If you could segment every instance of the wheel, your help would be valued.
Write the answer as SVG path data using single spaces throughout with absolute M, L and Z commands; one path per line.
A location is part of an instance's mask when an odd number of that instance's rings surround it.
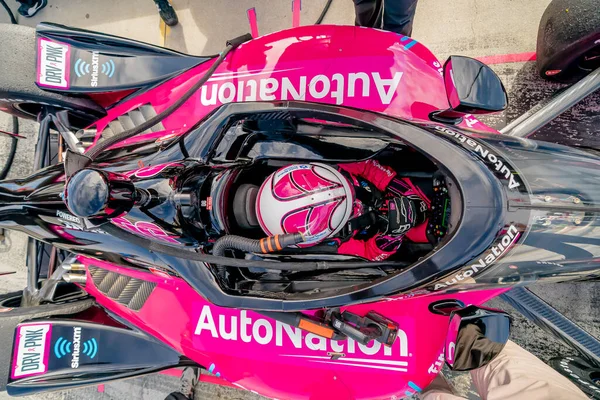
M 574 383 L 577 386 L 586 394 L 590 396 L 594 399 L 600 399 L 600 367 L 591 366 L 588 362 L 578 357 L 558 357 L 549 360 L 549 364 L 557 371 Z
M 20 307 L 23 291 L 0 295 L 0 360 L 3 360 L 0 364 L 0 390 L 6 390 L 6 385 L 10 369 L 13 346 L 13 342 L 15 330 L 19 323 L 27 320 L 54 316 L 76 314 L 86 310 L 95 304 L 93 299 L 84 299 L 56 304 L 44 304 L 32 307 Z
M 46 106 L 52 106 L 58 109 L 68 110 L 70 114 L 70 121 L 74 126 L 83 127 L 105 115 L 105 110 L 88 98 L 69 96 L 40 89 L 36 84 L 36 34 L 35 29 L 18 25 L 0 24 L 0 35 L 2 42 L 0 49 L 0 110 L 10 113 L 20 118 L 36 119 L 39 112 Z
M 561 82 L 569 83 L 577 81 L 590 72 L 600 67 L 600 19 L 599 4 L 597 0 L 553 0 L 544 12 L 539 26 L 536 51 L 538 72 L 545 79 Z

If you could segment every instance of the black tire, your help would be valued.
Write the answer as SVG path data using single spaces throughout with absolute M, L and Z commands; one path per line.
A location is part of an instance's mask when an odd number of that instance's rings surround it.
M 600 399 L 600 368 L 592 366 L 586 361 L 578 357 L 558 357 L 549 360 L 549 363 L 553 368 L 571 381 L 587 395 L 594 399 Z
M 0 48 L 0 108 L 18 117 L 30 119 L 36 119 L 39 112 L 44 106 L 53 106 L 59 109 L 69 110 L 71 114 L 70 121 L 76 126 L 86 125 L 105 115 L 105 110 L 97 104 L 88 98 L 68 96 L 40 89 L 36 84 L 36 31 L 32 28 L 18 25 L 0 24 L 0 37 L 2 41 Z
M 569 83 L 577 81 L 590 72 L 600 66 L 600 5 L 597 0 L 553 0 L 546 9 L 540 22 L 537 40 L 537 47 L 536 51 L 538 72 L 543 78 L 554 81 Z
M 15 329 L 23 321 L 34 319 L 47 318 L 52 316 L 67 315 L 75 314 L 86 310 L 95 304 L 93 299 L 85 299 L 59 304 L 45 304 L 33 307 L 20 307 L 20 300 L 22 296 L 22 291 L 0 295 L 0 361 L 0 390 L 6 390 L 6 386 L 10 369 Z

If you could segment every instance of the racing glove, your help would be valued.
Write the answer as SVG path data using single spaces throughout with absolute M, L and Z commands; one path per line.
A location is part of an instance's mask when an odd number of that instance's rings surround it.
M 416 225 L 419 225 L 425 221 L 427 217 L 426 213 L 430 206 L 430 201 L 420 188 L 413 184 L 409 178 L 394 178 L 390 183 L 388 187 L 389 192 L 396 196 L 403 196 L 407 197 L 413 201 L 417 207 L 418 210 L 417 215 L 417 221 Z
M 377 246 L 382 250 L 388 252 L 397 250 L 400 246 L 404 235 L 412 228 L 425 220 L 425 212 L 420 209 L 417 201 L 405 196 L 389 198 L 385 200 L 384 208 L 387 208 L 387 228 L 383 234 L 378 236 L 376 240 Z

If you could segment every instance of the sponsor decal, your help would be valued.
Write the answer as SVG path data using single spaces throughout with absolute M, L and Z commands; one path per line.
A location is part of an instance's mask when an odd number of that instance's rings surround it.
M 419 290 L 411 291 L 411 292 L 396 296 L 392 297 L 386 297 L 381 300 L 388 301 L 393 301 L 404 300 L 412 298 L 417 297 L 431 293 L 431 291 L 426 289 L 417 289 Z
M 343 341 L 331 340 L 302 330 L 280 322 L 263 318 L 251 318 L 245 310 L 240 311 L 239 315 L 217 315 L 215 320 L 210 305 L 204 305 L 198 320 L 194 334 L 200 336 L 209 335 L 213 338 L 228 341 L 241 341 L 245 343 L 276 347 L 286 347 L 286 353 L 278 356 L 302 359 L 312 363 L 342 365 L 367 369 L 376 369 L 400 372 L 408 372 L 409 362 L 408 339 L 407 334 L 402 329 L 398 330 L 396 342 L 389 348 L 374 340 L 368 345 L 360 344 L 351 339 Z M 328 353 L 346 355 L 334 360 Z M 290 351 L 291 344 L 299 352 Z M 376 360 L 365 356 L 377 356 Z
M 59 210 L 57 210 L 56 215 L 60 219 L 72 222 L 79 224 L 81 224 L 81 222 L 80 218 L 77 217 Z
M 62 225 L 66 228 L 81 231 L 85 231 L 97 233 L 106 234 L 106 232 L 100 229 L 96 228 L 88 221 L 59 210 L 57 210 L 56 215 L 61 221 Z
M 37 324 L 33 325 L 20 325 L 17 329 L 15 349 L 11 377 L 15 379 L 47 372 L 50 347 L 49 345 L 51 332 L 52 328 L 50 324 Z
M 214 374 L 215 374 L 216 377 L 220 377 L 221 376 L 220 372 L 216 372 L 216 365 L 213 363 L 212 362 L 208 369 L 208 372 Z
M 77 369 L 80 365 L 80 356 L 82 353 L 91 359 L 92 359 L 98 354 L 98 344 L 96 339 L 92 338 L 86 341 L 82 345 L 81 340 L 82 332 L 82 327 L 73 327 L 73 334 L 71 342 L 62 336 L 58 338 L 53 347 L 53 351 L 56 358 L 61 359 L 71 353 L 71 358 L 70 365 L 72 369 Z
M 136 234 L 169 243 L 180 244 L 176 239 L 177 236 L 173 236 L 166 232 L 159 226 L 153 223 L 142 221 L 133 222 L 123 217 L 111 218 L 111 222 L 121 228 Z
M 546 261 L 536 261 L 536 264 L 541 265 L 548 265 L 560 267 L 564 267 L 564 265 L 556 262 Z
M 212 210 L 213 204 L 212 196 L 211 198 L 210 196 L 205 199 L 207 200 L 201 200 L 200 205 L 201 207 L 205 208 L 209 211 Z
M 404 394 L 407 396 L 412 396 L 422 391 L 422 389 L 415 383 L 411 381 L 409 381 L 408 384 L 408 388 L 406 389 Z
M 480 122 L 474 117 L 470 114 L 466 114 L 463 119 L 469 128 L 473 128 L 473 126 Z
M 73 350 L 71 360 L 71 368 L 75 369 L 79 367 L 79 359 L 81 344 L 81 328 L 79 327 L 74 327 L 73 330 Z
M 292 77 L 274 77 L 255 79 L 239 79 L 245 77 L 261 74 L 264 72 L 254 74 L 233 74 L 211 78 L 201 89 L 200 101 L 203 106 L 211 106 L 233 102 L 267 101 L 278 100 L 318 100 L 331 101 L 338 105 L 343 103 L 346 98 L 360 97 L 374 99 L 373 92 L 375 92 L 382 104 L 390 104 L 397 90 L 404 72 L 395 72 L 391 78 L 384 78 L 377 72 L 366 73 L 362 72 L 344 74 L 336 73 L 330 76 L 320 74 L 310 77 L 305 75 Z M 226 79 L 236 81 L 229 81 L 219 82 Z
M 90 87 L 97 87 L 100 72 L 108 78 L 112 78 L 115 72 L 116 68 L 114 61 L 111 58 L 100 65 L 100 53 L 97 51 L 92 51 L 91 63 L 86 61 L 81 58 L 77 59 L 74 65 L 74 71 L 79 79 L 90 74 Z
M 387 177 L 392 178 L 397 174 L 392 170 L 391 169 L 380 164 L 377 161 L 373 160 L 368 160 L 367 163 L 369 163 L 387 176 Z
M 439 61 L 435 60 L 434 62 L 433 60 L 433 67 L 437 70 L 441 77 L 442 76 L 443 78 L 443 68 Z M 452 70 L 449 71 L 452 72 Z M 452 79 L 453 81 L 453 76 Z
M 138 178 L 150 178 L 158 175 L 162 172 L 169 167 L 181 167 L 184 165 L 180 163 L 164 163 L 166 164 L 161 164 L 153 166 L 149 166 L 134 170 L 125 173 L 126 176 L 130 177 L 134 176 Z
M 511 225 L 507 230 L 505 234 L 497 241 L 497 245 L 491 247 L 487 255 L 480 258 L 473 264 L 466 269 L 457 274 L 451 279 L 444 282 L 436 283 L 434 290 L 438 290 L 459 283 L 465 279 L 476 275 L 480 271 L 495 263 L 519 238 L 520 234 L 515 226 Z
M 443 366 L 445 358 L 444 356 L 444 352 L 442 351 L 439 355 L 436 361 L 433 362 L 428 369 L 428 374 L 433 375 L 437 375 L 441 370 Z
M 38 38 L 38 70 L 37 83 L 42 86 L 66 89 L 69 88 L 70 49 L 69 45 L 48 40 L 43 38 Z
M 515 176 L 501 158 L 492 152 L 482 146 L 474 140 L 466 136 L 442 126 L 434 126 L 434 129 L 449 136 L 453 137 L 462 144 L 465 144 L 471 148 L 472 152 L 485 161 L 494 165 L 495 171 L 503 176 L 509 181 L 508 185 L 509 189 L 515 189 L 519 188 L 521 184 L 516 180 Z

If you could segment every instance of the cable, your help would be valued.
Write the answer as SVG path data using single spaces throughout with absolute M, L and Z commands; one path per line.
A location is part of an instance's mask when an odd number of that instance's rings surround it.
M 321 14 L 315 23 L 315 25 L 319 25 L 321 24 L 331 5 L 332 1 L 333 0 L 327 0 L 327 2 L 322 11 Z
M 136 135 L 152 127 L 171 114 L 186 102 L 203 84 L 207 82 L 214 72 L 222 63 L 227 55 L 233 50 L 243 43 L 252 39 L 251 34 L 247 34 L 238 37 L 227 42 L 227 46 L 217 59 L 199 81 L 195 84 L 174 103 L 165 110 L 147 121 L 133 128 L 111 137 L 95 145 L 85 156 L 93 162 L 99 155 L 99 154 L 111 146 Z
M 5 179 L 12 166 L 16 152 L 17 148 L 17 137 L 11 137 L 11 147 L 6 161 L 4 166 L 0 172 L 0 180 Z M 11 24 L 17 24 L 17 20 L 11 10 L 5 2 L 4 0 L 0 0 L 0 4 L 4 7 L 10 18 Z M 19 134 L 19 129 L 18 118 L 14 116 L 12 118 L 13 128 L 12 130 L 14 134 Z
M 4 180 L 7 176 L 13 164 L 17 148 L 17 143 L 18 141 L 16 137 L 11 137 L 11 147 L 6 161 L 4 166 L 0 172 L 0 180 Z M 13 127 L 13 133 L 18 134 L 19 130 L 18 118 L 14 116 L 12 117 Z
M 0 4 L 4 7 L 10 18 L 12 24 L 17 24 L 17 22 L 14 15 L 11 10 L 5 2 L 4 0 L 0 0 Z

